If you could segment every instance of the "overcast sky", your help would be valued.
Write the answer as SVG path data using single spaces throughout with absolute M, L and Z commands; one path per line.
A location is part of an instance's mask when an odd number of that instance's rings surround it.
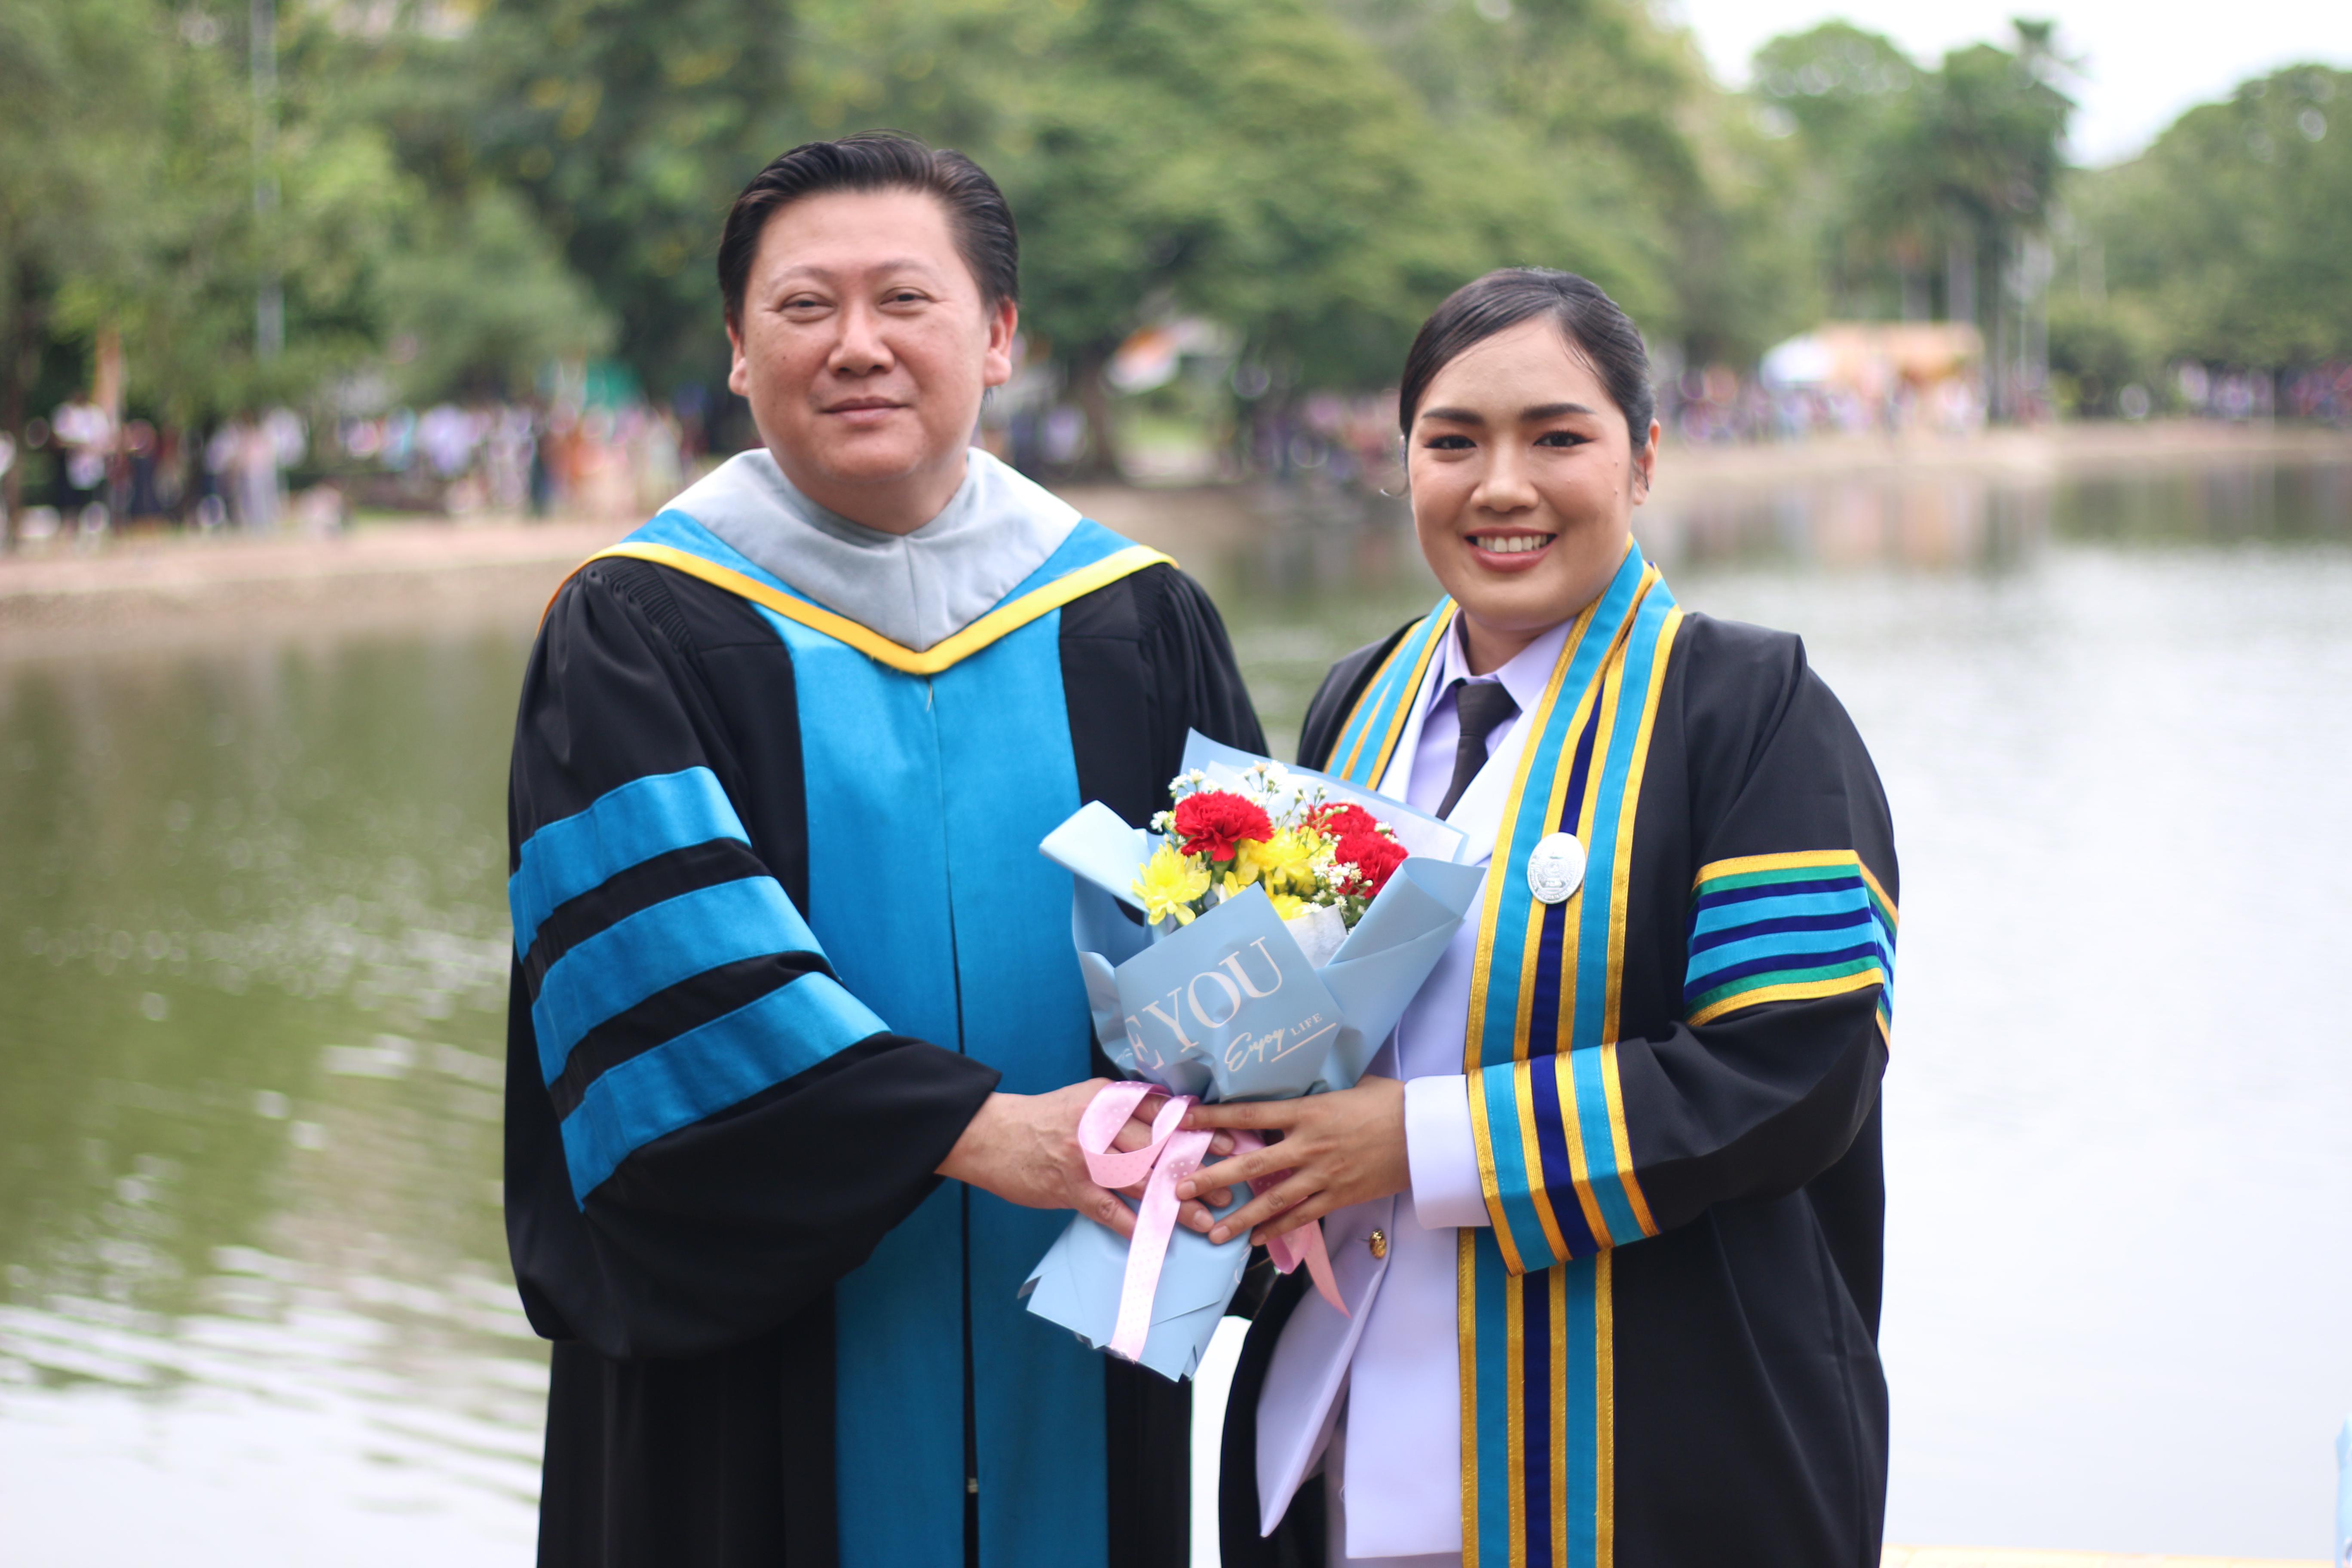
M 2225 96 L 2238 81 L 2288 63 L 2314 60 L 2352 69 L 2352 0 L 2231 0 L 2222 6 L 2192 5 L 2179 0 L 1666 0 L 1663 9 L 1687 21 L 1720 81 L 1744 86 L 1753 49 L 1769 37 L 1837 17 L 1886 35 L 1923 62 L 1932 63 L 1949 48 L 1975 41 L 2005 41 L 2011 16 L 2021 14 L 2056 20 L 2063 52 L 2085 61 L 2084 76 L 2073 89 L 2079 106 L 2072 142 L 2077 161 L 2096 165 L 2133 155 L 2187 107 Z

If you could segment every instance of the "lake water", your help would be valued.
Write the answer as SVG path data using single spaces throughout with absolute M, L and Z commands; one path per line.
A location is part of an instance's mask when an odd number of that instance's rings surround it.
M 2352 468 L 2245 467 L 2033 488 L 1835 482 L 1691 502 L 1643 520 L 1685 605 L 1802 631 L 1816 665 L 1854 712 L 1887 780 L 1903 860 L 1902 1005 L 1886 1096 L 1890 1211 L 1885 1352 L 1895 1401 L 1891 1540 L 2309 1557 L 2326 1552 L 2335 1430 L 2352 1401 L 2352 1033 L 2342 1000 L 2352 895 Z M 0 662 L 0 1531 L 10 1564 L 528 1563 L 545 1359 L 510 1294 L 497 1191 L 506 941 L 501 773 L 527 621 L 405 638 L 313 637 L 245 649 Z M 1433 598 L 1405 537 L 1376 527 L 1289 531 L 1209 570 L 1276 741 L 1286 743 L 1324 666 Z

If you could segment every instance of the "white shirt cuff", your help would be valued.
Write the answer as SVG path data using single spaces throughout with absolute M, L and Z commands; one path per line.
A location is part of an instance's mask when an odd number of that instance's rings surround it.
M 1411 1079 L 1405 1083 L 1407 1150 L 1415 1213 L 1421 1226 L 1430 1229 L 1480 1227 L 1491 1223 L 1481 1184 L 1465 1076 L 1443 1075 Z

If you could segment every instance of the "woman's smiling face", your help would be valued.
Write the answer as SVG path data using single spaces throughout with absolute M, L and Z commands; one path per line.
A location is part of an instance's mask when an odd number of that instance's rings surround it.
M 1631 441 L 1625 416 L 1592 367 L 1548 317 L 1537 317 L 1483 339 L 1442 367 L 1427 384 L 1408 438 L 1407 466 L 1416 531 L 1431 568 L 1464 613 L 1465 639 L 1475 671 L 1485 674 L 1598 597 L 1625 556 L 1633 509 L 1647 498 L 1659 427 L 1653 421 L 1638 451 Z

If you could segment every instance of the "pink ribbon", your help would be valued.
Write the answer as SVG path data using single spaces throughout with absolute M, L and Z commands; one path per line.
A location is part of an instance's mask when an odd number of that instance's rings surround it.
M 1100 1089 L 1081 1119 L 1076 1138 L 1092 1179 L 1106 1188 L 1121 1189 L 1148 1179 L 1130 1246 L 1114 1334 L 1108 1348 L 1129 1361 L 1139 1361 L 1150 1329 L 1151 1310 L 1180 1207 L 1174 1189 L 1199 1170 L 1214 1134 L 1208 1130 L 1181 1131 L 1181 1119 L 1196 1097 L 1171 1095 L 1155 1116 L 1150 1143 L 1131 1152 L 1115 1152 L 1114 1141 L 1144 1098 L 1167 1091 L 1150 1082 L 1123 1080 Z M 1304 1262 L 1320 1295 L 1346 1316 L 1348 1310 L 1339 1295 L 1318 1220 L 1269 1241 L 1267 1249 L 1279 1272 L 1288 1274 Z M 1265 1146 L 1254 1131 L 1232 1130 L 1236 1156 Z M 1278 1174 L 1252 1180 L 1252 1193 L 1261 1194 L 1279 1182 Z

